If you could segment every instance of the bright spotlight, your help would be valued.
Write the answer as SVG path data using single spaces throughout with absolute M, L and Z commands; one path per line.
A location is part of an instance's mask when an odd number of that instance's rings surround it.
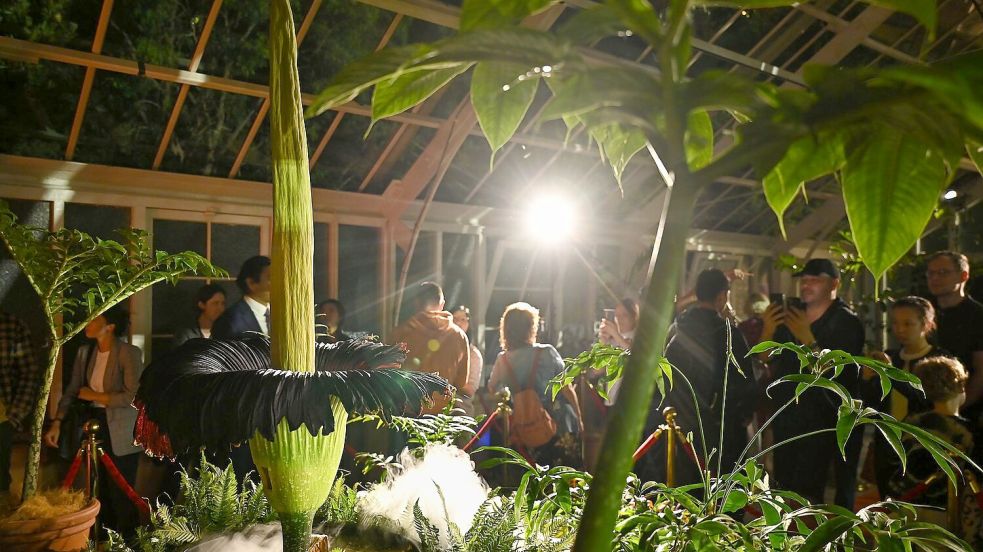
M 949 189 L 944 193 L 943 198 L 945 200 L 951 200 L 955 199 L 958 195 L 957 191 L 952 189 Z
M 574 227 L 575 209 L 571 202 L 560 196 L 551 195 L 534 198 L 528 205 L 525 212 L 526 222 L 526 230 L 531 238 L 546 244 L 554 244 L 564 241 L 572 235 Z

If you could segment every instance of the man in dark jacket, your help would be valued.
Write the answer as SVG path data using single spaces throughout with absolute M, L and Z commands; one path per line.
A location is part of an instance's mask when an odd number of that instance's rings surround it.
M 254 256 L 244 262 L 235 282 L 242 293 L 242 299 L 226 309 L 215 322 L 212 331 L 212 337 L 218 339 L 228 339 L 248 331 L 269 334 L 270 273 L 271 259 L 265 256 Z
M 663 423 L 662 409 L 668 406 L 675 407 L 677 414 L 676 422 L 684 434 L 692 433 L 694 454 L 701 459 L 716 449 L 707 467 L 716 474 L 718 466 L 723 473 L 733 471 L 735 463 L 748 442 L 746 428 L 753 410 L 754 386 L 747 344 L 743 336 L 723 315 L 729 302 L 729 282 L 724 273 L 717 269 L 707 269 L 698 276 L 695 293 L 697 302 L 678 317 L 670 332 L 671 337 L 666 350 L 666 358 L 674 367 L 674 384 L 663 403 L 660 396 L 653 401 L 646 430 L 646 436 Z M 666 435 L 641 459 L 635 468 L 642 479 L 665 482 L 666 478 Z M 678 446 L 675 458 L 676 485 L 700 482 L 700 467 Z M 732 351 L 738 364 L 729 361 L 728 340 Z M 723 415 L 723 443 L 719 442 Z M 701 421 L 705 440 L 700 436 Z
M 862 322 L 836 294 L 840 282 L 837 267 L 829 259 L 811 259 L 795 276 L 799 278 L 800 294 L 804 309 L 776 304 L 770 306 L 764 313 L 761 341 L 794 342 L 816 352 L 826 349 L 842 350 L 854 355 L 863 354 L 865 332 Z M 834 432 L 827 432 L 782 445 L 774 451 L 774 473 L 778 487 L 796 492 L 814 503 L 823 503 L 830 464 L 834 466 L 837 505 L 853 510 L 862 434 L 856 431 L 846 445 L 846 461 L 840 456 Z M 772 427 L 776 443 L 810 432 L 835 428 L 840 398 L 826 389 L 814 388 L 807 391 L 776 418 Z M 800 365 L 795 353 L 785 352 L 768 360 L 776 377 L 799 373 Z M 837 379 L 856 398 L 860 398 L 860 376 L 855 367 L 847 367 Z M 772 389 L 771 395 L 778 407 L 793 399 L 796 384 L 783 383 Z

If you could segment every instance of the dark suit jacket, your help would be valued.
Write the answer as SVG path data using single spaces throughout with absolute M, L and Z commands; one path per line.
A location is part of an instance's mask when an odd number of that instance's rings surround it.
M 240 334 L 248 331 L 257 332 L 261 332 L 262 330 L 253 312 L 244 299 L 240 300 L 225 310 L 221 316 L 215 322 L 212 329 L 212 338 L 219 339 L 227 339 L 235 337 Z

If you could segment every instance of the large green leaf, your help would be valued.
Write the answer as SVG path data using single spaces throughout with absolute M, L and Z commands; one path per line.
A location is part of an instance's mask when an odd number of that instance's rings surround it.
M 404 74 L 394 79 L 380 82 L 376 85 L 372 100 L 372 124 L 377 121 L 403 112 L 421 103 L 472 65 L 468 63 L 459 63 L 450 67 L 425 71 L 416 71 Z
M 607 4 L 621 19 L 624 24 L 635 33 L 652 45 L 660 44 L 662 40 L 663 26 L 659 16 L 647 0 L 609 0 Z
M 911 248 L 923 231 L 935 208 L 940 194 L 949 179 L 945 161 L 940 153 L 907 136 L 877 127 L 872 133 L 852 147 L 842 174 L 843 193 L 849 220 L 858 252 L 871 273 L 878 278 Z
M 620 108 L 627 114 L 631 114 L 637 125 L 652 126 L 652 116 L 657 112 L 661 105 L 659 80 L 648 74 L 640 74 L 636 71 L 620 67 L 611 67 L 572 72 L 568 71 L 560 76 L 548 79 L 547 82 L 553 92 L 554 96 L 540 115 L 540 120 L 550 120 L 570 116 L 579 116 L 603 107 Z M 599 121 L 603 124 L 612 121 Z
M 834 172 L 841 167 L 845 159 L 842 140 L 838 135 L 828 135 L 823 137 L 807 136 L 792 143 L 779 163 L 762 179 L 763 189 L 767 202 L 778 218 L 782 234 L 785 236 L 784 213 L 794 200 L 806 182 Z
M 566 62 L 572 61 L 568 58 L 572 46 L 567 40 L 558 38 L 554 33 L 520 27 L 513 27 L 504 29 L 482 29 L 460 33 L 433 45 L 436 52 L 431 62 L 472 62 L 491 61 L 503 63 L 514 63 L 526 66 L 528 70 L 540 69 L 545 70 L 547 66 L 551 69 L 558 69 Z
M 613 11 L 609 6 L 600 4 L 590 8 L 578 11 L 557 29 L 557 34 L 569 40 L 576 45 L 588 46 L 603 38 L 620 34 L 624 34 L 628 27 L 621 20 L 618 14 Z
M 359 93 L 373 85 L 386 79 L 398 78 L 404 71 L 428 68 L 439 68 L 439 66 L 428 66 L 420 67 L 419 64 L 434 54 L 433 46 L 425 44 L 414 44 L 402 47 L 390 48 L 374 53 L 355 63 L 348 65 L 336 75 L 328 86 L 318 93 L 314 101 L 306 110 L 306 116 L 313 117 L 327 110 L 355 99 Z M 458 63 L 450 63 L 445 66 L 455 67 Z
M 594 126 L 589 128 L 590 135 L 598 144 L 604 157 L 613 170 L 620 187 L 623 170 L 634 155 L 644 148 L 647 143 L 647 138 L 643 132 L 635 128 L 630 128 L 618 123 L 610 123 L 610 124 Z
M 515 133 L 526 114 L 536 94 L 540 78 L 535 74 L 531 76 L 527 75 L 528 66 L 509 63 L 481 62 L 476 66 L 471 83 L 471 100 L 479 123 L 493 152 L 502 147 Z
M 463 0 L 459 25 L 460 31 L 467 31 L 482 28 L 501 28 L 516 24 L 526 17 L 537 12 L 550 5 L 557 2 L 557 0 Z
M 692 111 L 688 116 L 687 129 L 685 133 L 685 143 L 687 162 L 690 170 L 695 171 L 707 165 L 712 161 L 714 152 L 714 131 L 711 119 L 707 111 Z

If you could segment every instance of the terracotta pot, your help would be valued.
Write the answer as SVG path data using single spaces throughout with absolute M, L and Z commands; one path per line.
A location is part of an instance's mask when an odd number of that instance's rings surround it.
M 0 549 L 4 552 L 38 552 L 43 551 L 72 552 L 85 550 L 88 544 L 90 530 L 100 509 L 100 502 L 94 498 L 87 507 L 77 512 L 59 517 L 46 519 L 0 522 Z

